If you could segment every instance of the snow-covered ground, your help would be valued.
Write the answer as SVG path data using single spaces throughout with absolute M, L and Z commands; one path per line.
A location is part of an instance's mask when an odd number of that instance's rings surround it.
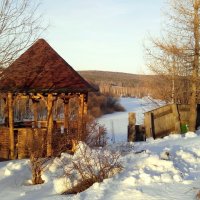
M 58 192 L 65 188 L 66 181 L 59 172 L 60 167 L 59 160 L 55 160 L 53 164 L 43 175 L 45 182 L 44 184 L 34 186 L 30 184 L 31 174 L 28 160 L 22 160 L 3 162 L 0 163 L 0 199 L 3 200 L 46 200 L 44 199 L 53 200 L 95 200 L 93 199 L 100 200 L 150 200 L 190 200 L 194 199 L 197 192 L 200 188 L 200 136 L 193 133 L 188 133 L 185 135 L 172 135 L 161 139 L 153 140 L 151 139 L 146 142 L 128 144 L 126 143 L 116 144 L 106 147 L 122 152 L 121 162 L 124 168 L 121 172 L 112 178 L 104 180 L 102 183 L 96 183 L 91 187 L 82 193 L 75 195 L 59 195 Z
M 195 199 L 195 195 L 200 189 L 200 132 L 196 134 L 192 133 L 188 133 L 184 135 L 171 135 L 161 139 L 154 140 L 150 138 L 146 142 L 130 143 L 123 142 L 112 144 L 106 147 L 108 151 L 110 150 L 121 153 L 120 160 L 124 168 L 120 173 L 111 178 L 105 180 L 101 183 L 96 183 L 84 192 L 76 195 L 62 195 L 58 194 L 67 184 L 66 179 L 60 172 L 60 159 L 72 159 L 71 155 L 64 155 L 60 158 L 55 159 L 53 163 L 43 174 L 44 184 L 35 186 L 30 185 L 31 174 L 29 166 L 29 160 L 20 160 L 0 162 L 0 200 L 125 200 L 190 200 Z M 137 111 L 137 107 L 133 107 L 130 104 L 129 106 Z M 116 136 L 119 129 L 115 129 Z M 127 102 L 134 100 L 128 99 Z

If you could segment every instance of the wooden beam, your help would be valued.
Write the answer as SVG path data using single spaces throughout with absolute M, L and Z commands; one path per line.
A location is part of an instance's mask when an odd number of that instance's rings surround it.
M 79 96 L 77 93 L 75 94 L 68 93 L 68 94 L 61 93 L 63 94 L 58 95 L 59 98 L 64 100 L 68 100 L 72 98 L 79 97 Z
M 54 103 L 53 99 L 53 95 L 52 94 L 48 94 L 47 101 L 47 156 L 51 156 L 53 152 L 52 151 L 52 145 L 53 129 L 53 101 Z
M 9 132 L 10 148 L 10 158 L 13 159 L 14 159 L 15 155 L 14 151 L 15 152 L 14 136 L 14 119 L 13 104 L 13 94 L 9 92 L 8 95 L 7 99 L 8 101 L 8 110 L 9 126 Z
M 47 107 L 47 101 L 44 96 L 45 95 L 43 95 L 39 93 L 35 94 L 30 94 L 31 99 L 34 100 L 39 101 L 41 99 L 45 104 Z
M 23 93 L 18 93 L 15 97 L 14 101 L 17 101 L 21 99 L 25 99 L 29 98 L 29 96 Z

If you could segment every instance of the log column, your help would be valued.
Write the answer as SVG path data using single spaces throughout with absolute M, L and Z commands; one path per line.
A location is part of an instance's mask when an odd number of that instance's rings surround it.
M 129 122 L 128 127 L 128 142 L 134 142 L 135 140 L 135 131 L 136 117 L 135 113 L 131 112 L 129 114 L 129 119 L 128 117 Z
M 37 128 L 38 124 L 37 125 L 38 119 L 38 101 L 37 101 L 33 99 L 32 98 L 33 105 L 32 109 L 33 107 L 34 121 L 34 127 Z
M 87 103 L 88 99 L 88 95 L 86 93 L 84 100 L 84 115 L 87 115 L 88 107 Z
M 14 154 L 15 150 L 14 146 L 15 148 L 14 139 L 14 120 L 13 105 L 13 94 L 10 92 L 9 91 L 7 99 L 8 103 L 8 110 L 9 126 L 9 133 L 10 149 L 10 158 L 13 159 L 14 159 L 15 155 Z
M 51 156 L 52 154 L 52 145 L 53 129 L 53 96 L 52 94 L 48 94 L 47 103 L 47 156 Z
M 83 131 L 83 123 L 84 109 L 84 94 L 81 94 L 79 98 L 79 121 L 78 125 L 79 123 L 78 128 L 78 140 L 79 142 L 82 138 L 84 132 Z
M 69 128 L 69 99 L 65 99 L 64 102 L 64 127 L 65 129 Z

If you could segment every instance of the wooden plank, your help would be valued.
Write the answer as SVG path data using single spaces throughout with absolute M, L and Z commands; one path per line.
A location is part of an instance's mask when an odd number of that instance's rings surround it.
M 168 110 L 158 113 L 154 114 L 154 119 L 160 118 L 161 117 L 172 113 L 173 112 L 171 106 Z
M 29 157 L 28 146 L 29 145 L 28 142 L 27 128 L 22 128 L 18 129 L 18 158 L 21 159 L 27 158 Z
M 144 114 L 144 122 L 145 130 L 145 134 L 147 138 L 151 137 L 151 118 L 150 114 L 151 116 L 150 112 L 148 112 Z
M 9 128 L 1 127 L 0 130 L 0 158 L 7 159 L 9 159 Z
M 189 112 L 190 110 L 190 108 L 186 108 L 185 106 L 185 108 L 179 107 L 179 111 L 182 112 Z
M 169 135 L 171 131 L 172 132 L 180 133 L 180 119 L 178 111 L 177 106 L 176 104 L 170 104 L 172 105 L 167 105 L 163 107 L 159 108 L 147 113 L 145 113 L 145 131 L 146 137 L 151 137 L 155 138 L 160 137 L 167 134 L 167 131 Z M 149 116 L 150 114 L 150 118 Z M 150 122 L 150 126 L 149 124 Z
M 160 132 L 156 133 L 156 137 L 163 137 L 169 135 L 171 133 L 175 132 L 175 127 L 171 127 L 171 128 L 166 129 Z

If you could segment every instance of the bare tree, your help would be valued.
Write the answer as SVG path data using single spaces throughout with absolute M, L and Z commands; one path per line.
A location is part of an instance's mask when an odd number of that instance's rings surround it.
M 199 63 L 199 48 L 200 37 L 199 33 L 200 25 L 200 0 L 168 0 L 167 3 L 168 8 L 166 14 L 167 20 L 165 20 L 165 24 L 163 32 L 161 39 L 150 39 L 153 45 L 149 50 L 147 47 L 147 54 L 151 59 L 149 64 L 151 69 L 157 73 L 161 73 L 161 72 L 171 78 L 172 82 L 172 88 L 176 86 L 175 85 L 175 77 L 186 77 L 186 80 L 189 80 L 190 90 L 189 100 L 190 108 L 190 118 L 189 127 L 190 131 L 194 131 L 195 129 L 197 113 L 196 114 L 197 97 L 198 85 Z M 172 91 L 172 99 L 174 94 L 173 88 Z
M 40 4 L 38 0 L 34 1 L 28 0 L 1 0 L 0 3 L 0 67 L 3 68 L 7 67 L 9 64 L 19 56 L 19 53 L 28 47 L 38 38 L 45 28 L 42 24 L 42 16 L 38 14 L 38 9 Z

